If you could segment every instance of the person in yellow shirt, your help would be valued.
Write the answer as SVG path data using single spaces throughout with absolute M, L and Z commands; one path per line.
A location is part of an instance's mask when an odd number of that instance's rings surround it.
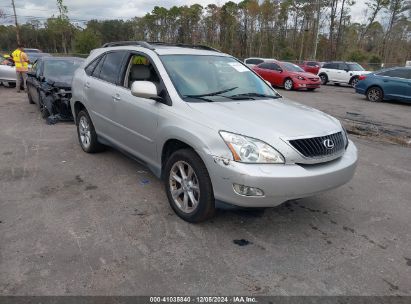
M 23 83 L 24 91 L 26 91 L 26 84 L 28 68 L 29 59 L 25 52 L 23 50 L 23 46 L 18 44 L 18 48 L 11 54 L 13 60 L 15 64 L 16 74 L 17 78 L 16 83 L 16 88 L 18 93 L 19 93 L 21 89 L 20 88 L 22 81 Z

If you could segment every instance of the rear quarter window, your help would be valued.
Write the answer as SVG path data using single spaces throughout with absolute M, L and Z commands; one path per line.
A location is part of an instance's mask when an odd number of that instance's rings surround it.
M 126 51 L 117 51 L 113 52 L 110 52 L 106 54 L 105 58 L 103 63 L 99 74 L 99 78 L 108 82 L 115 84 L 117 84 L 122 66 L 123 60 L 126 53 Z

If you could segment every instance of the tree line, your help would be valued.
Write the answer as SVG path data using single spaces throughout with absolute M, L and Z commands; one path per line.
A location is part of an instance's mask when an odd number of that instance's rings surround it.
M 68 16 L 68 8 L 63 4 L 63 0 L 57 0 L 58 15 L 50 17 L 44 22 L 33 20 L 19 27 L 21 39 L 26 46 L 39 48 L 47 52 L 60 53 L 79 53 L 84 54 L 106 42 L 122 40 L 140 40 L 176 43 L 205 44 L 219 49 L 240 58 L 253 57 L 267 57 L 288 60 L 316 59 L 322 61 L 339 59 L 373 63 L 404 64 L 405 60 L 411 60 L 411 0 L 366 0 L 366 7 L 360 22 L 351 18 L 354 0 L 243 0 L 237 4 L 231 1 L 221 5 L 210 4 L 204 7 L 198 4 L 187 6 L 174 6 L 170 8 L 155 6 L 151 12 L 142 17 L 138 17 L 128 20 L 90 20 L 82 27 L 73 25 Z M 0 25 L 0 49 L 11 50 L 16 46 L 16 26 Z

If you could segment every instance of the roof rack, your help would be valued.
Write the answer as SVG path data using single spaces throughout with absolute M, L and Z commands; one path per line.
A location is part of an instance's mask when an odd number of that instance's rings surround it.
M 148 42 L 149 44 L 154 45 L 173 46 L 180 47 L 184 47 L 189 48 L 206 50 L 218 52 L 222 52 L 219 50 L 205 45 L 197 44 L 193 44 L 175 43 L 168 43 L 155 41 L 153 42 Z
M 155 50 L 155 45 L 169 46 L 184 47 L 189 48 L 206 50 L 218 52 L 222 52 L 221 51 L 211 47 L 205 45 L 193 44 L 173 43 L 169 43 L 154 41 L 156 42 L 136 41 L 119 41 L 115 42 L 109 42 L 102 45 L 102 48 L 120 46 L 140 46 L 151 50 Z
M 139 46 L 150 49 L 150 50 L 154 50 L 155 48 L 148 43 L 144 41 L 118 41 L 114 42 L 109 42 L 102 45 L 102 48 L 120 46 L 127 46 L 132 45 Z

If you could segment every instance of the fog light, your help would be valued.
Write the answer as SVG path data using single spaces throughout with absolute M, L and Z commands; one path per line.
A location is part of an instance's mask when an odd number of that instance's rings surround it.
M 237 184 L 233 184 L 233 188 L 236 194 L 244 196 L 264 196 L 264 192 L 260 189 L 255 187 L 253 187 Z
M 299 84 L 300 87 L 306 87 L 306 84 Z

